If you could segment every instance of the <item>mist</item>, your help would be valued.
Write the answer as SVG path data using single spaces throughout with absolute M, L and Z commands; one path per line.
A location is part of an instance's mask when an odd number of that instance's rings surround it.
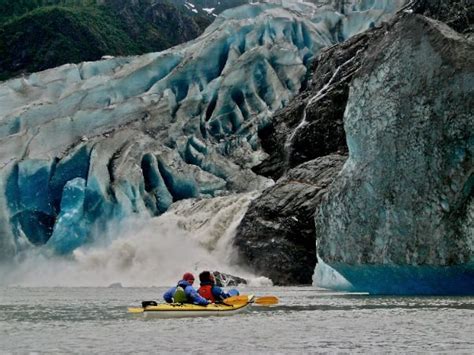
M 208 199 L 195 199 L 185 200 L 175 203 L 169 211 L 159 217 L 128 220 L 119 226 L 109 226 L 106 235 L 95 235 L 97 242 L 78 248 L 68 257 L 52 256 L 50 250 L 34 248 L 22 254 L 15 263 L 1 269 L 0 274 L 0 284 L 4 286 L 49 287 L 106 287 L 112 284 L 120 284 L 125 287 L 173 286 L 185 271 L 197 274 L 203 270 L 216 270 L 246 278 L 255 284 L 269 284 L 268 279 L 258 277 L 236 265 L 236 255 L 231 243 L 237 227 L 246 211 L 251 200 L 258 196 L 257 192 Z

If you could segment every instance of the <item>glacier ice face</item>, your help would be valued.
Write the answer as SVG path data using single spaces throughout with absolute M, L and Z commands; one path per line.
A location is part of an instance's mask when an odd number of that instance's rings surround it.
M 334 6 L 285 1 L 283 5 L 269 3 L 248 5 L 224 12 L 198 39 L 163 52 L 134 57 L 120 58 L 63 66 L 0 84 L 0 232 L 1 260 L 29 246 L 47 244 L 59 252 L 66 253 L 87 239 L 88 231 L 135 214 L 160 215 L 175 201 L 195 197 L 217 196 L 225 193 L 250 191 L 270 185 L 270 180 L 255 175 L 250 169 L 266 156 L 260 148 L 257 130 L 269 122 L 274 111 L 285 105 L 301 88 L 311 59 L 322 49 L 366 29 L 390 16 L 405 1 L 393 1 L 395 7 L 387 9 L 385 1 L 378 0 L 350 8 L 345 5 L 344 11 Z M 77 234 L 68 235 L 70 228 L 77 228 Z
M 474 80 L 473 43 L 443 24 L 420 16 L 406 14 L 397 21 L 388 35 L 374 48 L 369 47 L 365 62 L 352 84 L 344 119 L 350 156 L 333 188 L 314 218 L 319 239 L 318 252 L 324 262 L 344 277 L 351 285 L 352 290 L 380 293 L 472 294 L 474 290 L 474 196 L 473 191 L 474 121 L 472 116 L 474 104 Z M 324 286 L 325 269 L 317 265 L 315 280 L 316 285 Z

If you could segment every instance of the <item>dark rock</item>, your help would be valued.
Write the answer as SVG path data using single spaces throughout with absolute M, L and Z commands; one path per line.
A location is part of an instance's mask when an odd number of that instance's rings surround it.
M 263 149 L 270 154 L 268 158 L 259 165 L 252 169 L 257 173 L 275 179 L 280 177 L 288 170 L 304 162 L 333 153 L 346 154 L 347 150 L 343 125 L 343 117 L 349 92 L 349 85 L 354 74 L 360 67 L 363 54 L 369 43 L 378 42 L 387 30 L 388 24 L 353 37 L 347 41 L 324 50 L 314 64 L 312 78 L 308 84 L 308 88 L 294 99 L 288 106 L 276 113 L 271 123 L 260 130 L 259 135 Z
M 474 0 L 417 0 L 412 6 L 414 12 L 443 22 L 455 30 L 461 33 L 470 33 L 474 32 Z
M 275 186 L 265 190 L 259 198 L 253 201 L 238 228 L 234 243 L 238 250 L 241 263 L 251 267 L 258 273 L 270 278 L 277 285 L 309 284 L 316 264 L 314 217 L 315 208 L 319 203 L 343 165 L 346 157 L 335 154 L 316 159 L 301 165 L 289 171 L 285 177 L 279 180 Z
M 123 285 L 119 282 L 115 282 L 117 283 L 113 283 L 108 286 L 108 288 L 123 288 Z
M 220 287 L 225 287 L 242 285 L 246 285 L 247 281 L 244 279 L 240 277 L 229 274 L 224 273 L 217 271 L 213 271 L 213 275 L 214 275 L 216 281 L 216 285 Z

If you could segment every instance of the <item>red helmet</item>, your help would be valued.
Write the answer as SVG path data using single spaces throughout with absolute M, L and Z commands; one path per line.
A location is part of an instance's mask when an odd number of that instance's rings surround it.
M 183 275 L 182 279 L 186 281 L 194 281 L 195 279 L 195 278 L 192 273 L 187 272 Z

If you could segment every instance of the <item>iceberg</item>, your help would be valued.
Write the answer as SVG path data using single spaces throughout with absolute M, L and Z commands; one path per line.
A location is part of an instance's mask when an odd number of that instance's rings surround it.
M 276 110 L 286 105 L 304 84 L 312 58 L 321 50 L 369 28 L 390 17 L 405 1 L 377 1 L 348 2 L 341 6 L 291 1 L 251 4 L 223 12 L 200 37 L 190 42 L 159 53 L 66 65 L 1 83 L 0 91 L 0 260 L 7 260 L 25 248 L 44 245 L 65 255 L 89 240 L 91 229 L 102 229 L 136 215 L 157 216 L 165 212 L 174 202 L 189 198 L 219 196 L 225 194 L 257 190 L 271 185 L 273 181 L 255 174 L 251 169 L 266 157 L 259 144 L 258 129 L 267 124 Z

